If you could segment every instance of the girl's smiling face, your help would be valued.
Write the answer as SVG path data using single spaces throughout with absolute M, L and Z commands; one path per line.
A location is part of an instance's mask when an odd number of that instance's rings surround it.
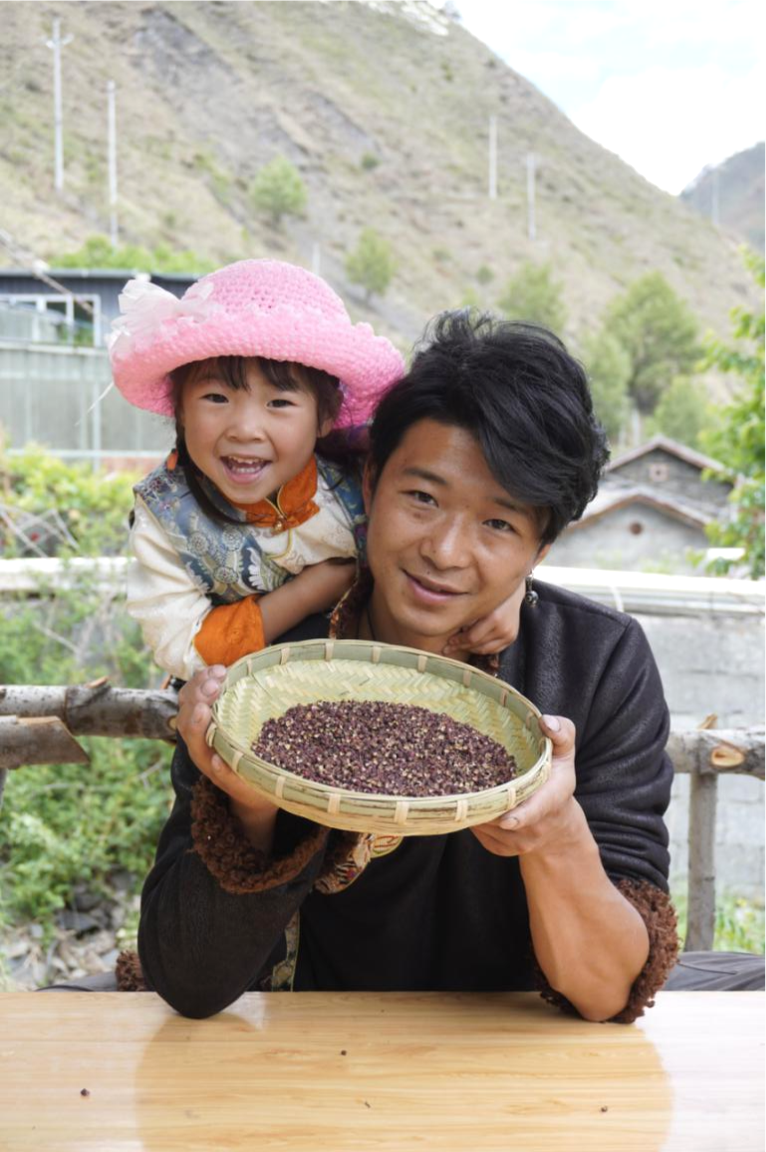
M 305 468 L 313 454 L 317 438 L 327 433 L 332 425 L 331 419 L 318 426 L 317 400 L 308 386 L 298 378 L 294 389 L 283 389 L 270 382 L 256 363 L 250 359 L 244 363 L 245 387 L 231 388 L 215 360 L 205 362 L 190 374 L 181 391 L 179 418 L 189 456 L 195 465 L 232 504 L 253 504 L 265 498 L 274 498 L 282 486 Z

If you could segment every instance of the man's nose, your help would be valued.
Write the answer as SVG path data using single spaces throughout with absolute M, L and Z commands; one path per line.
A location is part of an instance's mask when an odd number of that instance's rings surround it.
M 434 525 L 421 539 L 421 554 L 436 567 L 443 570 L 456 567 L 461 568 L 467 566 L 472 556 L 472 546 L 469 532 L 464 524 L 459 519 L 451 518 Z

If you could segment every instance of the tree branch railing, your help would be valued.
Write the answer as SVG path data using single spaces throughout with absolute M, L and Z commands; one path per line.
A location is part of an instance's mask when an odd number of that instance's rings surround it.
M 77 738 L 87 736 L 174 740 L 177 697 L 172 690 L 135 690 L 111 687 L 105 679 L 82 686 L 0 686 L 0 805 L 7 771 L 34 764 L 90 763 L 90 757 Z M 718 778 L 724 774 L 739 774 L 764 780 L 764 728 L 723 729 L 705 728 L 670 732 L 668 751 L 676 772 L 690 775 L 689 824 L 688 903 L 685 950 L 707 950 L 712 948 L 715 924 L 715 830 Z

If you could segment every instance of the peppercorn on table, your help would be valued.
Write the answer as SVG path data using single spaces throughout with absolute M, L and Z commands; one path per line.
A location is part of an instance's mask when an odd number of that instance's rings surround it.
M 752 1152 L 763 1147 L 763 993 L 660 993 L 656 1006 L 634 1026 L 590 1024 L 557 1012 L 533 994 L 248 993 L 224 1013 L 205 1021 L 183 1019 L 152 993 L 0 993 L 0 1147 L 6 1152 L 117 1152 L 252 1149 L 415 1152 L 429 1150 L 555 1152 L 654 1152 Z

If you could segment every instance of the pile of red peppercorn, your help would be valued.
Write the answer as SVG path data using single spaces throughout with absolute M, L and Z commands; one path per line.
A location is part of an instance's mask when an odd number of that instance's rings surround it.
M 309 780 L 353 791 L 404 796 L 433 796 L 477 792 L 508 782 L 517 772 L 516 760 L 496 741 L 467 724 L 422 707 L 374 701 L 327 701 L 291 707 L 282 716 L 266 721 L 253 748 L 260 758 Z

